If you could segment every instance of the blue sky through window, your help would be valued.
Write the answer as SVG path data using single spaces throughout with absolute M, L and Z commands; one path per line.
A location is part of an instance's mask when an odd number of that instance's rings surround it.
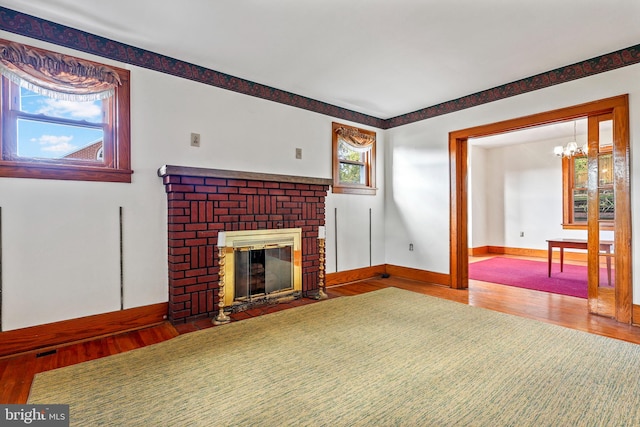
M 68 154 L 103 139 L 103 130 L 78 126 L 70 126 L 41 121 L 20 119 L 18 123 L 18 137 L 17 150 L 20 157 L 52 159 L 63 157 Z M 52 117 L 97 123 L 102 122 L 102 101 L 79 102 L 53 99 L 21 88 L 21 111 L 33 114 L 42 114 Z

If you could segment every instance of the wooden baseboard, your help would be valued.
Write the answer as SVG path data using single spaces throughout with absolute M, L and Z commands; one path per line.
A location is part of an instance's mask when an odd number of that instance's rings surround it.
M 640 305 L 632 305 L 632 324 L 635 326 L 640 326 Z
M 386 264 L 386 272 L 393 276 L 397 276 L 409 279 L 422 281 L 441 285 L 450 286 L 450 278 L 449 274 L 438 273 L 429 271 L 406 267 L 397 266 Z
M 386 273 L 385 265 L 378 265 L 369 267 L 362 268 L 327 274 L 325 278 L 325 282 L 326 286 L 331 286 L 341 284 L 372 278 Z
M 489 246 L 483 246 L 481 247 L 469 248 L 469 256 L 477 256 L 475 257 L 481 256 L 485 256 L 489 254 Z
M 483 255 L 496 254 L 511 255 L 518 256 L 535 257 L 547 259 L 548 257 L 548 249 L 537 249 L 519 248 L 496 246 L 487 246 L 487 252 Z M 564 260 L 587 262 L 587 252 L 575 252 L 569 249 L 565 249 L 564 254 Z M 554 259 L 559 258 L 559 250 L 554 250 L 553 255 Z M 482 256 L 482 254 L 478 255 L 471 255 L 474 256 Z
M 372 278 L 386 273 L 387 274 L 414 280 L 449 286 L 449 275 L 411 268 L 387 264 L 327 274 L 326 277 L 326 286 L 333 286 Z
M 488 253 L 495 255 L 495 254 L 519 256 L 534 257 L 547 258 L 548 254 L 547 250 L 532 249 L 524 248 L 519 248 L 496 246 L 488 246 Z M 565 255 L 569 255 L 567 251 L 565 251 Z
M 137 329 L 161 323 L 167 318 L 168 303 L 160 303 L 151 305 L 79 318 L 3 332 L 0 333 L 0 357 L 37 350 L 43 350 L 65 344 Z

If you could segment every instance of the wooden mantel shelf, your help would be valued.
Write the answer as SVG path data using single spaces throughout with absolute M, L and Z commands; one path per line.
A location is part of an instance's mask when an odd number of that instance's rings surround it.
M 158 169 L 158 176 L 163 177 L 171 175 L 188 176 L 211 178 L 236 179 L 276 182 L 280 182 L 297 183 L 315 185 L 332 185 L 333 179 L 285 175 L 240 171 L 203 168 L 191 167 L 168 165 L 164 165 Z

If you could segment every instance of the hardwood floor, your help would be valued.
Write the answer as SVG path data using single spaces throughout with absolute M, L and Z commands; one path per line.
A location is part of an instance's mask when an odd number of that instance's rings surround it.
M 558 295 L 471 280 L 467 290 L 455 290 L 447 287 L 396 277 L 370 279 L 328 288 L 327 293 L 330 298 L 360 294 L 392 286 L 457 302 L 533 319 L 640 344 L 640 327 L 619 324 L 611 319 L 587 314 L 587 301 L 579 298 Z M 36 373 L 127 351 L 171 339 L 180 334 L 213 326 L 208 318 L 197 322 L 179 326 L 175 329 L 170 323 L 122 334 L 63 346 L 55 350 L 42 353 L 33 352 L 0 359 L 0 403 L 26 403 L 33 378 Z M 322 303 L 306 298 L 288 303 L 256 309 L 234 315 L 234 321 L 306 304 Z

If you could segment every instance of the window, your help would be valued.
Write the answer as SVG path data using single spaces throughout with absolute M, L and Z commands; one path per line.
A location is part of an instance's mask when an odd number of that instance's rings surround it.
M 599 220 L 604 223 L 608 222 L 612 223 L 615 218 L 614 182 L 613 179 L 613 155 L 610 148 L 609 151 L 599 153 L 598 158 L 598 173 L 599 209 Z
M 333 154 L 333 185 L 332 192 L 337 193 L 362 194 L 375 195 L 376 191 L 375 182 L 375 156 L 376 136 L 375 132 L 336 123 L 333 123 L 332 130 Z
M 573 156 L 562 159 L 563 170 L 563 180 L 565 183 L 564 190 L 565 196 L 563 224 L 564 228 L 578 228 L 587 229 L 587 156 Z
M 0 143 L 0 177 L 12 177 L 115 182 L 131 182 L 129 127 L 129 71 L 5 40 L 0 40 L 1 103 L 0 116 L 2 127 Z
M 564 157 L 562 161 L 563 173 L 563 229 L 586 229 L 588 220 L 588 159 L 586 155 Z M 613 221 L 615 217 L 613 180 L 612 125 L 611 114 L 590 118 L 590 120 L 597 122 L 597 134 L 592 132 L 591 138 L 598 139 L 597 168 L 598 176 L 599 212 L 598 216 L 601 230 L 613 229 Z

